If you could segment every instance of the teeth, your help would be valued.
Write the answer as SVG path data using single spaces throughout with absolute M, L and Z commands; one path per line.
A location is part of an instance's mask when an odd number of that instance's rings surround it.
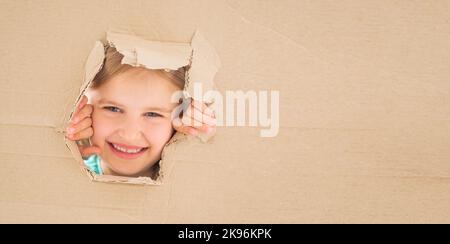
M 140 152 L 143 148 L 137 149 L 126 149 L 119 146 L 115 144 L 112 144 L 114 148 L 122 152 L 129 153 L 136 153 Z

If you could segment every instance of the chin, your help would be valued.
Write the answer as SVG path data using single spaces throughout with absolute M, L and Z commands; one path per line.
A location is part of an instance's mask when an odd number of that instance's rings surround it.
M 132 167 L 130 168 L 131 165 L 136 166 L 140 165 L 141 166 L 143 165 L 142 162 L 123 161 L 121 160 L 115 163 L 112 163 L 108 162 L 110 167 L 112 171 L 118 175 L 131 177 L 135 177 L 144 176 L 147 174 L 151 173 L 153 166 L 157 164 L 159 160 L 158 159 L 155 163 L 154 160 L 149 159 L 145 161 L 148 162 L 153 162 L 153 163 L 150 164 L 146 163 L 145 166 L 141 167 Z
M 119 171 L 115 171 L 116 174 L 120 176 L 131 177 L 137 177 L 142 175 L 141 173 L 140 175 L 141 171 L 135 172 L 123 171 L 117 170 Z

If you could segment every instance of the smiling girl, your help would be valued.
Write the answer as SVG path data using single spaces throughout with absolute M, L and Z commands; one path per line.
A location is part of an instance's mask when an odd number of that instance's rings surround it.
M 213 113 L 202 104 L 193 101 L 185 114 L 189 119 L 183 119 L 184 124 L 178 127 L 173 124 L 171 113 L 180 104 L 171 102 L 172 94 L 183 89 L 185 78 L 186 66 L 176 70 L 153 70 L 141 67 L 135 67 L 121 63 L 123 56 L 112 47 L 106 46 L 104 66 L 96 75 L 79 105 L 73 117 L 66 136 L 70 140 L 78 140 L 90 138 L 92 146 L 85 147 L 79 146 L 80 151 L 87 167 L 92 171 L 100 175 L 104 174 L 134 177 L 143 176 L 154 177 L 164 147 L 177 130 L 186 134 L 196 135 L 201 132 L 208 133 L 212 132 L 215 125 L 215 119 Z M 201 111 L 203 116 L 200 120 L 192 116 L 195 109 Z M 194 120 L 201 122 L 201 126 L 194 126 Z

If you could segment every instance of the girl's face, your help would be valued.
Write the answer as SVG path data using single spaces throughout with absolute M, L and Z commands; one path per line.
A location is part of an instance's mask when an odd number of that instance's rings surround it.
M 148 174 L 153 166 L 159 161 L 163 149 L 174 133 L 171 121 L 171 111 L 178 105 L 170 101 L 171 97 L 179 88 L 169 80 L 156 72 L 143 68 L 134 67 L 113 77 L 97 89 L 88 91 L 88 97 L 94 108 L 92 116 L 94 134 L 91 139 L 92 143 L 102 149 L 101 158 L 105 168 L 105 173 L 129 176 L 140 176 Z

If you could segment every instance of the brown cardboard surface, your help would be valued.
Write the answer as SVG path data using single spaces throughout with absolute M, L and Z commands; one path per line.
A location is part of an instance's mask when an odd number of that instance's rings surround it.
M 1 45 L 0 66 L 0 101 L 3 105 L 0 116 L 0 223 L 51 222 L 200 223 L 327 223 L 380 222 L 387 223 L 450 222 L 450 95 L 449 70 L 450 50 L 450 1 L 256 1 L 206 1 L 155 1 L 3 1 L 0 15 Z M 90 182 L 79 169 L 79 165 L 66 147 L 61 132 L 61 120 L 78 96 L 86 76 L 84 66 L 95 41 L 103 38 L 109 28 L 128 30 L 152 40 L 189 43 L 195 30 L 200 29 L 220 58 L 221 67 L 215 78 L 219 92 L 230 90 L 280 91 L 280 126 L 278 136 L 271 138 L 260 138 L 260 127 L 219 127 L 214 138 L 207 143 L 194 139 L 184 139 L 164 153 L 170 175 L 161 186 L 135 186 Z

